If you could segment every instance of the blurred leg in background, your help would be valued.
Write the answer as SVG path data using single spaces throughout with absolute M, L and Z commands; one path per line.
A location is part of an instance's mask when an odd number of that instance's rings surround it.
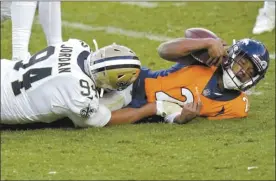
M 62 34 L 61 15 L 61 6 L 60 1 L 42 1 L 40 2 L 39 3 L 39 20 L 43 28 L 43 30 L 45 34 L 48 46 L 57 44 L 62 42 Z
M 29 49 L 29 45 L 30 37 L 36 9 L 37 5 L 39 5 L 39 20 L 43 28 L 46 38 L 48 45 L 53 45 L 62 42 L 61 23 L 61 12 L 60 1 L 52 2 L 50 1 L 46 2 L 42 2 L 32 1 L 26 2 L 28 1 L 13 1 L 11 7 L 12 29 L 12 60 L 27 60 L 30 56 Z
M 265 1 L 264 4 L 263 8 L 259 9 L 259 13 L 256 19 L 256 21 L 255 25 L 253 29 L 253 34 L 260 34 L 266 32 L 271 32 L 275 27 L 275 2 L 273 1 Z
M 28 58 L 29 56 L 29 51 L 28 51 L 31 32 L 34 17 L 36 9 L 37 3 L 36 1 L 14 1 L 11 6 L 11 10 L 12 30 L 12 60 L 24 60 Z
M 10 19 L 11 15 L 10 8 L 12 2 L 8 1 L 1 1 L 1 23 L 6 20 L 9 19 Z

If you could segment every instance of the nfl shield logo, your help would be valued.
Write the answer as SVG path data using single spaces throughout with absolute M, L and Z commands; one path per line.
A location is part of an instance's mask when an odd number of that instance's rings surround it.
M 211 93 L 210 89 L 206 89 L 204 90 L 203 91 L 203 95 L 205 96 L 209 96 Z

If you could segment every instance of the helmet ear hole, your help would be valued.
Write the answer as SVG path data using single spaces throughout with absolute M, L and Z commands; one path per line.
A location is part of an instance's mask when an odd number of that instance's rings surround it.
M 121 74 L 117 76 L 118 79 L 122 78 L 124 75 L 125 74 Z
M 114 51 L 121 51 L 118 49 L 114 49 Z

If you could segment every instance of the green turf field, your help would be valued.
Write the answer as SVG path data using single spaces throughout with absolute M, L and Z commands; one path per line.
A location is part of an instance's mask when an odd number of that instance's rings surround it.
M 203 119 L 197 119 L 186 125 L 151 124 L 127 125 L 102 128 L 76 129 L 42 129 L 22 131 L 1 131 L 1 180 L 40 180 L 44 179 L 57 180 L 131 180 L 226 180 L 275 180 L 275 60 L 272 59 L 266 79 L 257 86 L 255 94 L 250 96 L 251 103 L 249 116 L 245 119 L 218 121 L 210 121 Z M 183 30 L 192 27 L 205 27 L 215 32 L 230 44 L 233 38 L 238 39 L 247 37 L 259 39 L 265 43 L 272 54 L 275 54 L 275 31 L 256 36 L 251 33 L 258 10 L 264 2 L 189 2 L 185 3 L 173 2 L 154 2 L 152 7 L 144 7 L 116 2 L 62 2 L 62 17 L 64 22 L 63 35 L 64 40 L 71 38 L 78 38 L 84 40 L 92 45 L 92 39 L 96 38 L 100 47 L 114 42 L 131 47 L 138 54 L 143 64 L 154 69 L 166 68 L 172 64 L 158 58 L 156 48 L 163 41 L 170 38 L 183 36 Z M 1 26 L 1 58 L 11 58 L 11 21 L 6 21 Z M 34 23 L 30 46 L 30 50 L 33 54 L 47 45 L 40 24 Z

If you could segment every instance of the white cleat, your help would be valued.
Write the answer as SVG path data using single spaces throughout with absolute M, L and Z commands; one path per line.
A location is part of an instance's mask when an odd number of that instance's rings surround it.
M 256 22 L 252 32 L 254 33 L 252 34 L 261 34 L 265 32 L 271 32 L 275 27 L 275 15 L 269 15 L 265 12 L 263 11 L 265 10 L 261 9 L 259 10 L 259 14 L 256 20 Z

